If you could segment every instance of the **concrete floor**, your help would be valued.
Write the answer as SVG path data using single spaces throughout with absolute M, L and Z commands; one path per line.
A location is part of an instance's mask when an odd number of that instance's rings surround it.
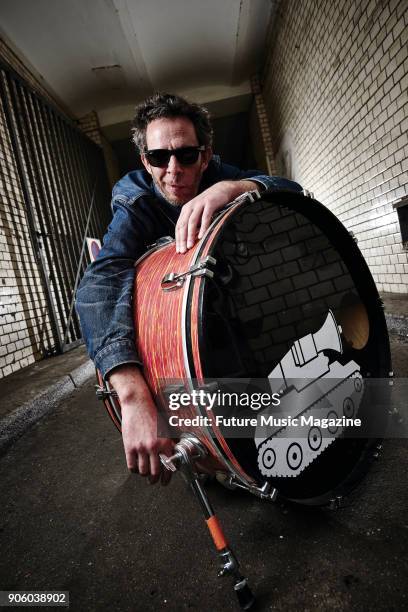
M 33 400 L 46 389 L 64 377 L 69 375 L 75 368 L 82 367 L 88 359 L 85 347 L 83 345 L 63 354 L 50 357 L 34 363 L 28 367 L 20 370 L 0 380 L 0 390 L 2 400 L 0 404 L 0 418 L 10 413 L 23 404 Z
M 191 610 L 225 612 L 239 609 L 228 579 L 216 579 L 217 561 L 197 503 L 178 475 L 167 489 L 148 485 L 145 480 L 129 474 L 125 468 L 120 436 L 95 398 L 92 384 L 78 390 L 54 412 L 41 420 L 0 459 L 0 590 L 68 590 L 73 612 L 104 611 L 126 612 Z M 229 492 L 216 484 L 209 484 L 208 492 L 259 602 L 258 610 L 353 611 L 400 611 L 408 608 L 408 513 L 407 440 L 387 440 L 382 455 L 358 489 L 351 495 L 346 507 L 334 512 L 259 501 L 244 493 Z M 408 344 L 393 338 L 394 370 L 398 376 L 408 376 Z

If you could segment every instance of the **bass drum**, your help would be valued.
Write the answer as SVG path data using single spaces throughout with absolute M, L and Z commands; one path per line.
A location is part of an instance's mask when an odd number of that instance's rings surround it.
M 382 305 L 372 277 L 354 239 L 332 213 L 315 200 L 293 192 L 264 192 L 260 199 L 245 198 L 231 205 L 216 218 L 202 240 L 184 255 L 176 254 L 173 242 L 164 246 L 158 245 L 137 263 L 134 298 L 134 314 L 138 350 L 144 365 L 144 375 L 157 402 L 170 414 L 164 395 L 172 390 L 211 389 L 211 381 L 230 379 L 266 381 L 269 391 L 280 391 L 286 413 L 312 416 L 319 396 L 309 387 L 308 404 L 299 410 L 299 394 L 307 384 L 300 380 L 319 379 L 319 392 L 326 397 L 326 418 L 355 416 L 363 411 L 366 419 L 370 417 L 369 408 L 361 399 L 364 394 L 364 379 L 388 377 L 391 368 L 389 342 Z M 226 428 L 213 424 L 180 429 L 195 433 L 206 447 L 209 455 L 203 466 L 210 472 L 225 472 L 250 490 L 261 489 L 269 483 L 284 497 L 300 503 L 322 505 L 349 492 L 367 470 L 378 440 L 348 437 L 335 432 L 330 440 L 318 427 L 311 425 L 306 435 L 298 439 L 295 429 L 275 428 L 271 435 L 254 426 L 250 437 L 227 437 Z M 191 405 L 183 410 L 183 416 L 209 416 L 204 406 Z M 235 406 L 233 412 L 236 417 L 255 416 L 251 408 Z

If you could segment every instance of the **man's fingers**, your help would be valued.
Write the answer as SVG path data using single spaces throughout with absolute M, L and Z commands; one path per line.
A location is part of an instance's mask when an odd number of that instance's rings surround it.
M 203 207 L 196 204 L 194 207 L 187 203 L 183 208 L 176 226 L 176 251 L 180 253 L 185 253 L 187 249 L 191 248 L 197 240 L 197 229 L 201 218 Z
M 190 215 L 188 223 L 187 244 L 188 249 L 193 246 L 197 239 L 198 227 L 200 223 L 202 216 L 202 212 L 201 208 L 197 209 Z
M 189 208 L 183 210 L 176 226 L 176 251 L 179 253 L 185 253 L 187 249 L 192 248 L 197 240 L 197 236 L 199 225 L 202 225 L 203 219 L 207 219 L 207 228 L 211 217 L 211 213 L 207 212 L 201 207 L 193 209 Z
M 130 452 L 126 450 L 125 451 L 126 463 L 129 471 L 133 473 L 138 474 L 139 473 L 138 464 L 138 457 L 137 453 Z
M 138 467 L 140 475 L 145 476 L 149 474 L 149 459 L 145 452 L 139 452 L 138 457 Z
M 197 231 L 197 226 L 196 224 L 188 227 L 187 245 L 187 249 L 189 249 L 193 247 L 197 239 L 197 235 L 198 229 Z
M 187 235 L 188 227 L 187 222 L 184 218 L 183 213 L 182 214 L 177 222 L 175 235 L 176 237 L 176 251 L 179 253 L 186 253 Z
M 161 471 L 160 460 L 156 452 L 150 454 L 150 471 L 149 480 L 151 484 L 154 484 L 159 480 Z
M 204 235 L 210 225 L 212 219 L 212 215 L 210 211 L 208 209 L 204 209 L 203 214 L 201 220 L 200 230 L 198 234 L 198 239 L 201 239 Z

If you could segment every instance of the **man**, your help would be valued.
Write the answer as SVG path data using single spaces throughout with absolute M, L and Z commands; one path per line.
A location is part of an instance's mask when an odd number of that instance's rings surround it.
M 173 443 L 170 439 L 157 438 L 157 410 L 142 373 L 142 364 L 137 356 L 131 304 L 134 276 L 134 262 L 159 238 L 165 235 L 175 236 L 177 252 L 183 253 L 204 235 L 214 213 L 246 191 L 268 188 L 302 190 L 298 184 L 282 178 L 264 176 L 255 171 L 244 172 L 225 164 L 211 153 L 212 131 L 207 110 L 176 95 L 154 94 L 136 108 L 133 132 L 133 139 L 139 150 L 145 170 L 132 171 L 114 186 L 112 202 L 113 219 L 104 238 L 103 247 L 97 259 L 86 272 L 77 293 L 77 308 L 89 353 L 96 366 L 117 392 L 122 410 L 122 435 L 128 469 L 148 477 L 152 484 L 160 479 L 164 485 L 168 482 L 170 472 L 161 471 L 159 453 L 171 454 Z

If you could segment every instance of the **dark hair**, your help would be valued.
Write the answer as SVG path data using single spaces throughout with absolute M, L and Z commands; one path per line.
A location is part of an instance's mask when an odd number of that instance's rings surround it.
M 165 118 L 186 117 L 193 123 L 196 133 L 199 145 L 211 146 L 212 140 L 212 130 L 209 112 L 202 106 L 192 103 L 177 95 L 157 92 L 135 107 L 136 113 L 132 125 L 132 139 L 141 153 L 146 150 L 146 130 L 149 123 L 156 119 Z

